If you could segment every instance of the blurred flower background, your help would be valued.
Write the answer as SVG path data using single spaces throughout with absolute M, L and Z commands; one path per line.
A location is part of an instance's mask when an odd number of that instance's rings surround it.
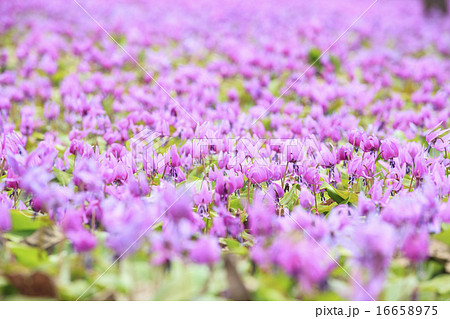
M 446 0 L 327 0 L 305 1 L 282 0 L 240 1 L 185 0 L 147 1 L 28 0 L 0 2 L 0 299 L 103 300 L 448 300 L 450 296 L 450 168 L 448 123 L 450 112 L 450 22 Z

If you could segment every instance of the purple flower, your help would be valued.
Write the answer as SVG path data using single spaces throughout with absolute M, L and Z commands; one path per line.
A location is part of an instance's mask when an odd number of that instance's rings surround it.
M 370 135 L 364 135 L 362 138 L 361 144 L 360 144 L 362 151 L 367 152 L 373 152 L 378 150 L 379 146 L 379 141 L 377 137 Z
M 257 236 L 268 236 L 275 235 L 275 233 L 279 228 L 279 223 L 276 216 L 274 206 L 268 205 L 271 201 L 266 204 L 263 199 L 264 195 L 259 192 L 255 192 L 255 198 L 252 204 L 249 208 L 248 218 L 249 220 L 249 228 L 252 235 Z
M 299 197 L 300 205 L 304 208 L 311 208 L 314 204 L 314 196 L 307 188 L 303 187 L 300 193 Z
M 352 241 L 349 245 L 353 255 L 352 259 L 353 267 L 355 267 L 354 276 L 359 284 L 355 286 L 355 295 L 352 297 L 357 300 L 369 300 L 373 296 L 375 299 L 381 291 L 389 265 L 396 249 L 397 237 L 394 228 L 388 224 L 382 221 L 377 216 L 370 216 L 363 225 L 357 225 L 352 237 Z M 364 281 L 361 274 L 366 271 L 369 273 Z M 363 285 L 363 289 L 358 285 Z
M 393 158 L 399 157 L 399 153 L 397 145 L 392 139 L 386 139 L 382 141 L 380 148 L 380 153 L 381 157 L 385 160 L 389 160 Z
M 107 232 L 108 236 L 106 242 L 107 246 L 113 249 L 118 256 L 126 251 L 128 254 L 135 251 L 139 248 L 139 244 L 145 239 L 144 235 L 158 218 L 162 212 L 158 214 L 155 207 L 147 204 L 139 198 L 129 198 L 125 200 L 116 199 L 112 196 L 102 201 L 101 207 L 102 211 L 101 223 Z
M 21 109 L 21 116 L 20 131 L 23 135 L 28 136 L 29 136 L 34 132 L 35 128 L 39 125 L 37 120 L 34 119 L 35 112 L 35 108 L 31 106 L 26 106 Z
M 269 253 L 274 263 L 280 267 L 289 274 L 297 279 L 302 287 L 307 291 L 311 291 L 315 286 L 319 286 L 325 282 L 330 272 L 336 265 L 329 257 L 323 249 L 316 244 L 307 240 L 303 240 L 298 243 L 292 243 L 291 240 L 281 238 L 276 238 L 270 248 Z
M 339 148 L 337 153 L 337 157 L 339 161 L 348 161 L 352 159 L 353 154 L 351 146 L 348 145 L 348 144 Z
M 353 238 L 353 249 L 354 257 L 359 264 L 371 270 L 375 273 L 379 272 L 386 271 L 390 261 L 395 251 L 397 238 L 393 227 L 376 217 L 370 217 L 365 224 L 357 226 Z
M 421 219 L 422 211 L 422 207 L 418 204 L 417 200 L 413 194 L 408 194 L 400 197 L 398 196 L 393 198 L 383 210 L 381 216 L 383 220 L 397 227 L 408 225 L 418 225 Z
M 369 179 L 373 177 L 375 173 L 375 160 L 376 160 L 374 156 L 365 156 L 362 161 L 362 166 L 361 168 L 362 172 L 362 176 Z
M 191 247 L 189 252 L 189 256 L 193 262 L 211 265 L 219 261 L 220 257 L 220 253 L 221 249 L 216 238 L 210 237 L 201 237 L 193 243 Z
M 379 180 L 375 180 L 372 186 L 369 191 L 372 200 L 375 204 L 384 206 L 387 202 L 389 198 L 390 192 L 391 190 L 388 188 L 383 194 L 383 181 Z
M 450 136 L 448 133 L 450 129 L 442 130 L 439 126 L 442 124 L 440 123 L 434 127 L 426 132 L 425 133 L 426 137 L 426 141 L 430 144 L 429 145 L 439 151 L 444 151 L 445 148 L 449 146 L 450 142 Z
M 10 207 L 3 203 L 0 203 L 0 232 L 3 232 L 11 230 L 12 226 L 12 224 L 10 212 Z
M 172 145 L 169 151 L 166 155 L 166 165 L 168 165 L 172 167 L 177 167 L 181 165 L 180 158 L 179 154 L 178 153 L 176 145 Z
M 211 229 L 211 233 L 219 237 L 225 237 L 229 236 L 236 237 L 244 230 L 244 228 L 238 216 L 234 216 L 229 212 L 227 210 L 224 205 L 221 205 L 216 209 L 218 216 L 213 218 L 213 225 Z
M 9 99 L 5 97 L 0 97 L 0 110 L 5 110 L 7 111 L 11 108 L 11 104 Z
M 73 171 L 73 180 L 74 184 L 78 186 L 81 189 L 95 192 L 100 190 L 103 184 L 101 176 L 99 175 L 98 164 L 97 162 L 91 159 L 90 160 L 80 159 L 75 164 Z M 118 170 L 115 171 L 117 176 Z
M 222 169 L 226 169 L 228 165 L 229 161 L 229 157 L 228 154 L 221 151 L 219 154 L 218 163 L 219 168 Z
M 282 187 L 279 184 L 275 183 L 271 183 L 269 187 L 268 188 L 267 195 L 271 194 L 270 195 L 269 198 L 274 199 L 277 203 L 278 201 L 278 200 L 284 196 L 284 191 Z
M 146 176 L 143 172 L 140 172 L 137 177 L 137 179 L 134 178 L 134 175 L 133 177 L 129 179 L 128 183 L 130 191 L 130 193 L 134 195 L 135 196 L 146 196 L 150 191 L 149 182 Z
M 360 216 L 367 216 L 371 213 L 375 211 L 376 207 L 373 201 L 370 199 L 366 197 L 365 198 L 364 192 L 360 192 L 358 199 L 358 204 L 357 209 L 359 213 Z
M 89 251 L 96 247 L 97 243 L 97 239 L 96 238 L 93 234 L 88 231 L 84 229 L 80 229 L 80 230 L 73 232 L 71 232 L 67 233 L 67 237 L 71 242 L 76 252 L 81 253 L 79 252 L 84 252 Z
M 194 214 L 192 208 L 192 200 L 188 192 L 181 188 L 177 189 L 171 185 L 167 185 L 167 188 L 161 191 L 161 197 L 162 201 L 160 207 L 161 213 L 166 212 L 165 217 L 177 223 L 184 219 L 191 221 L 195 220 Z
M 307 184 L 312 186 L 313 184 L 315 187 L 316 192 L 319 188 L 321 183 L 320 182 L 320 176 L 318 170 L 314 167 L 310 167 L 306 169 L 306 170 L 302 175 Z
M 245 183 L 245 179 L 243 174 L 241 172 L 237 171 L 236 173 L 232 171 L 230 171 L 229 174 L 229 180 L 230 182 L 233 186 L 235 190 L 239 190 L 239 189 L 244 187 Z
M 194 194 L 193 198 L 195 205 L 200 206 L 198 205 L 205 204 L 210 204 L 212 201 L 212 195 L 208 189 L 208 185 L 207 183 L 203 183 L 200 190 L 198 193 Z
M 55 120 L 59 115 L 60 108 L 59 105 L 54 102 L 50 101 L 49 101 L 45 103 L 44 108 L 44 115 L 47 119 L 51 120 Z
M 320 163 L 323 167 L 328 168 L 334 167 L 336 164 L 337 160 L 335 151 L 330 151 L 328 148 L 324 148 L 320 153 Z
M 362 174 L 363 169 L 362 162 L 362 158 L 360 157 L 356 157 L 351 160 L 348 165 L 348 172 L 349 176 L 359 178 Z
M 256 184 L 254 183 L 260 184 L 269 180 L 270 178 L 270 172 L 266 167 L 262 166 L 255 166 L 257 165 L 253 166 L 248 170 L 246 174 L 251 183 Z
M 213 198 L 211 193 L 208 189 L 208 184 L 206 183 L 201 186 L 201 187 L 200 191 L 198 193 L 194 194 L 193 199 L 196 206 L 197 204 L 197 213 L 201 215 L 199 216 L 206 217 L 209 210 L 208 205 L 212 203 Z
M 228 198 L 228 196 L 232 194 L 235 191 L 235 187 L 229 177 L 225 176 L 224 176 L 222 172 L 219 172 L 217 177 L 215 186 L 216 200 L 222 202 L 226 202 Z
M 425 260 L 428 256 L 428 252 L 429 238 L 428 231 L 425 229 L 421 229 L 415 230 L 410 231 L 404 239 L 401 249 L 404 256 L 413 262 L 420 262 Z
M 363 134 L 361 131 L 357 130 L 353 130 L 349 133 L 348 138 L 349 143 L 355 147 L 359 147 L 361 142 L 363 138 Z
M 423 148 L 421 144 L 414 142 L 412 142 L 400 147 L 399 152 L 399 159 L 400 165 L 406 164 L 411 167 L 413 166 L 415 157 L 421 153 L 423 152 Z
M 427 166 L 426 159 L 420 154 L 419 154 L 413 159 L 414 163 L 412 171 L 412 176 L 415 178 L 420 180 L 421 179 L 426 175 L 427 171 Z
M 439 216 L 443 223 L 450 223 L 450 203 L 448 202 L 444 203 L 441 203 L 440 207 L 439 208 Z
M 329 233 L 329 226 L 333 223 L 328 223 L 325 219 L 320 216 L 311 213 L 304 210 L 300 207 L 296 207 L 293 211 L 291 215 L 294 220 L 290 219 L 286 219 L 282 226 L 284 230 L 288 230 L 298 231 L 299 227 L 303 230 L 307 231 L 315 240 L 320 241 Z

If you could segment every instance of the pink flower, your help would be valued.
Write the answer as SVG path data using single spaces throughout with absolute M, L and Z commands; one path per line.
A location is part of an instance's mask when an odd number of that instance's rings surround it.
M 59 105 L 54 102 L 50 101 L 49 101 L 45 103 L 44 108 L 44 115 L 47 119 L 52 120 L 56 119 L 58 117 L 60 109 Z
M 379 141 L 377 137 L 370 135 L 364 135 L 363 137 L 360 145 L 362 150 L 365 152 L 370 152 L 377 151 L 379 147 Z
M 300 204 L 303 208 L 311 208 L 314 204 L 314 196 L 307 188 L 303 187 L 301 191 L 299 196 Z
M 387 160 L 398 157 L 399 155 L 398 147 L 396 143 L 391 139 L 385 139 L 381 144 L 380 149 L 380 153 L 381 157 L 385 160 Z
M 409 259 L 413 262 L 420 262 L 428 258 L 429 235 L 425 228 L 420 230 L 414 230 L 409 233 L 405 238 L 401 248 L 403 255 Z
M 320 185 L 320 176 L 318 170 L 314 167 L 311 167 L 307 168 L 303 175 L 304 180 L 306 181 L 308 185 L 313 185 L 313 183 L 316 187 L 316 191 L 318 188 L 319 183 Z
M 189 252 L 189 256 L 194 262 L 199 263 L 211 265 L 219 261 L 220 257 L 220 247 L 216 239 L 212 237 L 202 237 L 193 243 L 191 248 Z
M 170 149 L 166 154 L 166 165 L 168 165 L 172 167 L 177 167 L 181 165 L 180 157 L 178 153 L 176 145 L 172 145 Z
M 255 183 L 259 184 L 268 181 L 270 178 L 270 171 L 265 167 L 257 166 L 255 165 L 250 168 L 247 173 L 247 178 L 252 182 L 250 183 Z
M 11 216 L 10 213 L 10 209 L 6 204 L 2 203 L 0 203 L 0 232 L 3 232 L 11 230 L 12 226 Z
M 327 148 L 324 148 L 320 153 L 320 163 L 323 167 L 328 168 L 330 168 L 336 165 L 337 160 L 335 151 L 331 151 Z
M 439 151 L 444 151 L 445 148 L 449 146 L 450 142 L 450 135 L 446 134 L 450 131 L 450 129 L 448 129 L 442 130 L 440 127 L 442 123 L 442 122 L 437 125 L 431 129 L 426 132 L 425 131 L 426 136 L 426 140 L 429 144 L 432 147 Z
M 230 174 L 228 178 L 235 190 L 237 190 L 244 187 L 245 183 L 244 175 L 240 172 L 239 171 L 235 173 L 232 171 L 230 171 Z
M 200 216 L 204 217 L 208 217 L 208 212 L 209 210 L 208 205 L 213 202 L 211 201 L 213 200 L 211 192 L 208 189 L 208 185 L 209 184 L 205 183 L 204 184 L 203 183 L 199 192 L 194 194 L 193 199 L 194 202 L 197 207 L 197 212 Z
M 351 144 L 355 147 L 359 147 L 363 137 L 363 133 L 361 131 L 357 130 L 353 130 L 349 133 L 348 138 L 348 140 L 350 144 Z
M 343 146 L 338 149 L 337 157 L 339 161 L 348 161 L 352 159 L 353 151 L 351 147 L 348 144 Z
M 362 165 L 362 161 L 361 157 L 356 157 L 351 160 L 348 165 L 348 172 L 349 176 L 354 176 L 359 178 L 362 174 L 363 167 Z
M 228 165 L 229 161 L 229 158 L 228 153 L 225 153 L 221 151 L 219 154 L 218 163 L 219 168 L 222 169 L 226 169 Z
M 280 185 L 276 183 L 271 183 L 269 187 L 268 188 L 267 195 L 271 195 L 268 197 L 277 202 L 278 202 L 278 200 L 284 196 L 284 191 Z
M 370 188 L 369 193 L 371 196 L 372 201 L 376 204 L 381 205 L 385 205 L 387 202 L 389 198 L 391 189 L 388 188 L 383 195 L 383 181 L 381 180 L 375 180 L 373 186 Z
M 76 252 L 78 252 L 78 253 L 92 250 L 96 246 L 97 242 L 96 238 L 92 233 L 85 229 L 81 229 L 75 232 L 71 232 L 67 233 L 67 237 L 71 242 Z

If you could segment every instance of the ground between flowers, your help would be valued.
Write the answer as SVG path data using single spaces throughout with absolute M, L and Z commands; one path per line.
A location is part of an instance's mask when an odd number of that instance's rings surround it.
M 34 0 L 0 2 L 0 35 L 0 295 L 1 299 L 160 300 L 448 300 L 450 296 L 450 167 L 448 126 L 450 111 L 450 19 L 438 15 L 424 16 L 420 1 L 386 0 L 376 4 L 334 45 L 330 46 L 374 1 L 250 1 L 90 1 Z

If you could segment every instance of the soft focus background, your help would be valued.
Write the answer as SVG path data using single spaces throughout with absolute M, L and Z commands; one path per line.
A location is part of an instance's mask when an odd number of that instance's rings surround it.
M 447 127 L 450 113 L 450 17 L 444 0 L 389 0 L 239 1 L 169 0 L 165 1 L 5 0 L 0 2 L 0 297 L 5 300 L 315 300 L 450 300 L 450 189 Z M 259 139 L 294 139 L 313 141 L 311 151 L 290 150 L 288 162 L 280 162 L 281 148 L 264 146 L 259 154 L 271 163 L 263 165 L 249 148 L 229 149 L 224 141 L 244 137 L 256 145 Z M 135 154 L 132 147 L 148 141 L 138 133 L 153 132 L 171 139 L 145 154 Z M 197 151 L 190 146 L 193 139 L 218 140 L 217 144 Z

